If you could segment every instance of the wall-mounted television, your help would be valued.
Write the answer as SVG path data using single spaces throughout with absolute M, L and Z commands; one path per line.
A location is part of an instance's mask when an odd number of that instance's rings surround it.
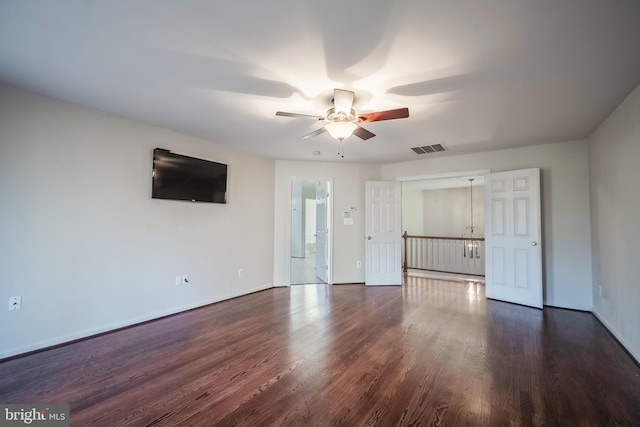
M 227 183 L 227 165 L 211 161 L 180 155 L 164 149 L 156 148 L 153 153 L 153 171 L 152 198 L 197 202 L 226 203 Z

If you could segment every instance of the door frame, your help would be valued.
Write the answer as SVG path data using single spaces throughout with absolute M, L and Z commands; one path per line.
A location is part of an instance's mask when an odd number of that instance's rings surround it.
M 292 190 L 294 181 L 323 181 L 328 182 L 327 215 L 327 226 L 329 231 L 327 234 L 327 263 L 328 267 L 327 280 L 327 285 L 333 285 L 333 208 L 333 203 L 334 183 L 333 178 L 323 177 L 290 177 L 288 184 L 288 206 L 286 222 L 287 238 L 287 266 L 286 279 L 287 287 L 291 287 L 291 236 L 292 220 L 291 216 L 292 208 Z
M 479 170 L 460 171 L 446 172 L 444 173 L 430 174 L 414 176 L 397 177 L 395 181 L 402 181 L 400 182 L 409 181 L 432 180 L 438 179 L 453 178 L 465 177 L 473 175 L 479 176 L 480 175 L 485 175 L 491 173 L 491 169 L 477 169 Z

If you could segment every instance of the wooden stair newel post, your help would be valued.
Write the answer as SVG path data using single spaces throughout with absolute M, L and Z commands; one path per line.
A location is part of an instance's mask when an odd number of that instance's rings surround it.
M 407 241 L 408 235 L 406 231 L 403 233 L 404 245 L 404 253 L 403 272 L 405 275 L 408 271 L 407 262 Z

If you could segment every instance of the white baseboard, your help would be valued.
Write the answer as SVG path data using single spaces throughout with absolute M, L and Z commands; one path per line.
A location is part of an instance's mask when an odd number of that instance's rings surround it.
M 589 306 L 566 306 L 555 304 L 550 304 L 544 301 L 543 306 L 546 307 L 550 307 L 555 308 L 572 310 L 588 312 L 592 312 L 593 307 Z
M 15 356 L 37 350 L 43 349 L 76 340 L 134 325 L 200 307 L 264 290 L 275 287 L 271 284 L 266 285 L 243 291 L 227 294 L 221 297 L 203 301 L 197 303 L 177 307 L 147 315 L 112 323 L 101 327 L 88 329 L 72 333 L 41 341 L 27 346 L 10 349 L 0 352 L 0 360 L 9 357 Z
M 627 352 L 634 360 L 636 364 L 640 365 L 640 355 L 637 355 L 632 352 L 628 344 L 612 326 L 608 321 L 594 310 L 592 313 L 618 341 L 624 348 Z

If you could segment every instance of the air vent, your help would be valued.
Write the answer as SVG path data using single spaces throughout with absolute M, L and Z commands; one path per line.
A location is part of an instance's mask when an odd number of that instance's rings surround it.
M 433 145 L 429 145 L 420 147 L 416 147 L 410 148 L 417 154 L 423 154 L 428 153 L 441 152 L 446 151 L 446 148 L 441 144 L 435 144 Z
M 432 146 L 424 146 L 422 147 L 421 147 L 424 151 L 426 153 L 432 153 L 436 151 Z

